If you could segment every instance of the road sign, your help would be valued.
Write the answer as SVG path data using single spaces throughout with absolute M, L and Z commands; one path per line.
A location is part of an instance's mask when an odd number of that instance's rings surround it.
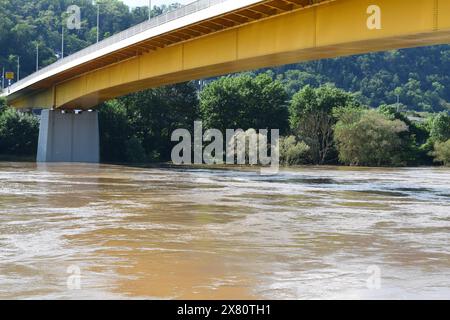
M 13 80 L 14 78 L 14 72 L 5 72 L 5 78 L 9 80 Z

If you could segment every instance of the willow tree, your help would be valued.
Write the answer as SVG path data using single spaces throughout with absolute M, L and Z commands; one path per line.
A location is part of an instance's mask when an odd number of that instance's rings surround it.
M 409 129 L 404 122 L 397 119 L 393 120 L 375 110 L 351 110 L 341 115 L 341 119 L 336 124 L 334 137 L 339 153 L 339 159 L 342 163 L 350 165 L 369 166 L 394 166 L 402 165 L 402 157 L 401 150 L 402 144 L 401 133 L 405 132 Z

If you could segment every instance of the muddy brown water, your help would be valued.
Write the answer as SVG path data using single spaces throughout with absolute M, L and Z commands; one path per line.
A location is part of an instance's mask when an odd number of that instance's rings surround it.
M 260 176 L 256 170 L 145 168 L 103 165 L 11 163 L 0 163 L 0 299 L 129 299 L 359 299 L 450 298 L 450 169 L 438 168 L 378 169 L 322 167 L 283 169 L 277 176 Z

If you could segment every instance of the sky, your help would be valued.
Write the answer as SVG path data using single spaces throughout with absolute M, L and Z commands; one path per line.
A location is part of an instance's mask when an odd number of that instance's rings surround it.
M 152 0 L 152 6 L 155 5 L 159 5 L 164 4 L 169 5 L 169 4 L 177 2 L 183 4 L 185 4 L 196 1 L 194 0 Z M 129 6 L 131 7 L 142 6 L 146 6 L 149 4 L 149 0 L 121 0 Z

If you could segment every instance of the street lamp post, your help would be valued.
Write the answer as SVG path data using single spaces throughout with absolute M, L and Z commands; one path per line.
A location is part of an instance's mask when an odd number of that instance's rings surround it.
M 39 43 L 36 43 L 36 73 L 39 69 Z
M 62 23 L 61 34 L 62 34 L 61 51 L 61 59 L 64 58 L 64 23 Z
M 100 16 L 100 5 L 98 1 L 96 1 L 97 9 L 97 44 L 99 41 L 99 32 Z
M 153 1 L 149 0 L 148 16 L 149 21 L 151 18 L 152 3 L 152 2 Z
M 17 81 L 20 81 L 20 56 L 17 56 Z

